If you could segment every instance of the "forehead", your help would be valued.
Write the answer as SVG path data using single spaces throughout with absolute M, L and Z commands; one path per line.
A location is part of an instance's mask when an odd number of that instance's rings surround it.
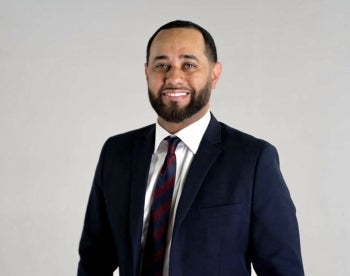
M 156 36 L 153 41 L 150 50 L 150 54 L 151 56 L 163 54 L 171 54 L 172 52 L 181 54 L 204 54 L 205 47 L 204 40 L 202 34 L 198 30 L 189 28 L 174 28 L 160 31 Z

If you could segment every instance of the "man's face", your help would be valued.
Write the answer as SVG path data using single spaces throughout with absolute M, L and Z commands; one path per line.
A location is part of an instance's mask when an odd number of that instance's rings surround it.
M 174 123 L 179 123 L 199 113 L 203 116 L 209 107 L 209 101 L 211 89 L 215 88 L 218 77 L 220 73 L 217 68 L 218 64 L 210 63 L 205 53 L 205 47 L 204 40 L 201 33 L 195 29 L 175 28 L 159 32 L 153 41 L 148 62 L 145 66 L 145 69 L 148 85 L 149 96 L 151 104 L 159 116 L 166 121 Z

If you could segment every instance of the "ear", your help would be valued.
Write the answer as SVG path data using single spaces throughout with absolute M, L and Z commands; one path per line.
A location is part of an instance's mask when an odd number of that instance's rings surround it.
M 146 62 L 144 65 L 145 74 L 147 82 L 148 80 L 148 73 L 147 68 L 148 70 L 148 65 Z
M 212 79 L 211 88 L 214 89 L 215 89 L 217 85 L 219 79 L 222 71 L 222 64 L 219 62 L 217 62 L 213 64 L 211 72 L 211 81 Z

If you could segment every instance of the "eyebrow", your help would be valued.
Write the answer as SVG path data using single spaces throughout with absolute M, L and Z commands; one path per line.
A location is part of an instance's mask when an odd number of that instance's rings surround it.
M 199 60 L 195 55 L 187 54 L 183 54 L 178 57 L 181 59 L 185 59 L 196 60 L 194 61 L 199 62 Z M 169 60 L 169 57 L 166 55 L 160 55 L 155 57 L 154 56 L 153 62 L 160 60 Z

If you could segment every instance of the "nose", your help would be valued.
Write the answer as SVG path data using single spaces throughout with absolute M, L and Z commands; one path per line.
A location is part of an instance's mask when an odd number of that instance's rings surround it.
M 183 80 L 183 73 L 181 69 L 179 68 L 173 67 L 172 66 L 168 72 L 167 71 L 166 78 L 166 84 L 171 85 L 177 85 L 182 84 Z

